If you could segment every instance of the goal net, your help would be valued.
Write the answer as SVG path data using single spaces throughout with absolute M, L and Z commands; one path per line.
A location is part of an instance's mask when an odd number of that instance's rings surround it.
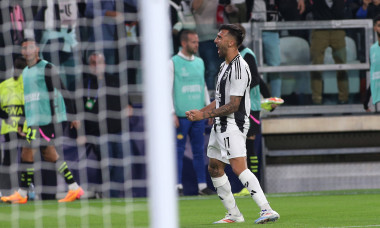
M 1 122 L 0 193 L 3 197 L 0 203 L 0 222 L 2 227 L 177 227 L 174 157 L 173 129 L 170 119 L 170 91 L 165 91 L 169 84 L 166 67 L 169 56 L 169 5 L 167 1 L 133 0 L 39 0 L 27 1 L 17 0 L 0 0 L 0 100 L 1 108 L 10 118 Z M 41 105 L 44 98 L 49 112 L 38 112 L 35 106 L 26 106 L 35 101 Z M 19 204 L 6 196 L 11 196 L 16 192 L 20 193 Z M 80 122 L 80 127 L 76 129 L 72 123 L 76 120 Z M 39 120 L 34 124 L 29 121 L 33 116 Z M 36 50 L 26 44 L 35 43 Z M 43 63 L 43 70 L 34 70 Z M 59 203 L 61 199 L 72 201 Z M 20 91 L 25 93 L 25 97 L 20 96 Z M 70 197 L 70 193 L 75 193 L 74 198 Z M 58 159 L 52 147 L 57 151 Z

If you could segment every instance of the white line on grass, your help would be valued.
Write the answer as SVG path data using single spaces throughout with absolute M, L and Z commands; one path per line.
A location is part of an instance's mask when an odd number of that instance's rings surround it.
M 320 227 L 323 228 L 352 228 L 367 227 L 380 227 L 380 223 L 379 225 L 370 225 L 356 226 L 349 226 L 335 227 Z

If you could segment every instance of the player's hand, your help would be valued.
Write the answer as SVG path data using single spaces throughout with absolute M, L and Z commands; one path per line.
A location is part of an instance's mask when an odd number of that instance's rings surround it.
M 75 120 L 71 122 L 70 125 L 70 129 L 75 128 L 77 131 L 79 129 L 81 124 L 80 125 L 80 121 L 76 120 Z
M 202 112 L 198 110 L 189 110 L 191 111 L 187 111 L 186 114 L 188 120 L 193 121 L 198 121 L 204 119 L 203 116 L 203 112 Z
M 124 115 L 127 117 L 132 117 L 134 113 L 134 110 L 132 105 L 128 105 L 124 110 Z
M 85 145 L 83 144 L 87 143 L 87 137 L 82 135 L 83 136 L 78 136 L 76 140 L 78 145 Z
M 17 130 L 18 134 L 23 137 L 26 137 L 26 134 L 22 131 L 23 129 L 20 125 Z
M 364 111 L 368 112 L 372 112 L 373 111 L 369 108 Z
M 179 126 L 179 120 L 177 116 L 175 115 L 177 114 L 173 114 L 173 118 L 175 127 L 178 128 Z
M 299 14 L 300 14 L 304 13 L 306 6 L 305 8 L 305 4 L 304 0 L 298 0 L 298 4 L 297 9 L 299 10 Z

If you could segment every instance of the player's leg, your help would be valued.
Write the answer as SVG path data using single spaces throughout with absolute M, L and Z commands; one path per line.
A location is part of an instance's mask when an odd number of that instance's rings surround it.
M 265 223 L 271 221 L 275 221 L 279 218 L 279 214 L 272 209 L 269 204 L 266 198 L 258 180 L 254 174 L 248 169 L 246 165 L 246 161 L 244 157 L 239 157 L 230 159 L 230 163 L 232 168 L 234 172 L 239 178 L 242 183 L 249 191 L 252 198 L 260 208 L 261 212 L 260 214 L 260 218 L 256 220 L 256 223 Z
M 237 206 L 232 192 L 230 183 L 228 178 L 224 171 L 225 165 L 229 161 L 222 157 L 220 145 L 218 142 L 219 141 L 217 137 L 221 135 L 214 132 L 216 131 L 212 130 L 210 136 L 207 152 L 209 159 L 208 171 L 211 177 L 212 182 L 217 193 L 219 197 L 227 211 L 226 216 L 222 219 L 214 223 L 227 223 L 244 222 L 244 218 Z
M 252 111 L 251 109 L 250 116 L 250 127 L 247 134 L 246 146 L 247 154 L 247 166 L 255 176 L 259 179 L 259 163 L 258 156 L 256 152 L 254 147 L 255 143 L 255 137 L 260 131 L 260 111 Z M 245 187 L 238 193 L 234 194 L 234 196 L 245 196 L 250 194 L 250 192 Z
M 2 202 L 17 204 L 23 204 L 27 202 L 27 195 L 28 189 L 31 183 L 33 183 L 34 173 L 34 169 L 33 165 L 34 159 L 34 155 L 37 150 L 31 148 L 25 147 L 22 149 L 21 156 L 21 160 L 19 176 L 19 189 L 13 194 L 9 196 L 1 197 Z
M 110 197 L 115 198 L 119 198 L 124 197 L 124 190 L 123 185 L 124 181 L 124 177 L 123 158 L 124 158 L 123 151 L 123 145 L 121 142 L 120 144 L 121 138 L 119 142 L 111 141 L 108 142 L 108 153 L 110 161 L 109 170 L 110 180 L 111 184 Z
M 178 193 L 181 197 L 183 194 L 182 176 L 183 168 L 183 161 L 188 132 L 189 132 L 191 125 L 191 121 L 190 121 L 185 118 L 178 118 L 179 122 L 179 126 L 176 130 L 177 160 L 177 183 Z
M 36 135 L 35 133 L 37 139 L 39 139 L 39 144 L 42 155 L 45 161 L 49 162 L 56 163 L 56 167 L 58 167 L 58 171 L 63 177 L 65 181 L 68 185 L 69 191 L 64 199 L 59 200 L 59 202 L 68 202 L 73 201 L 80 198 L 84 193 L 83 189 L 78 185 L 74 178 L 65 161 L 61 159 L 57 152 L 57 149 L 54 144 L 55 135 L 55 129 L 53 123 L 48 125 L 42 126 L 37 127 Z
M 246 159 L 246 144 L 245 146 L 246 139 L 246 135 L 239 131 L 236 131 L 228 133 L 223 137 L 228 137 L 228 145 L 225 146 L 227 151 L 229 151 L 229 162 L 235 175 L 237 175 L 242 184 L 247 188 L 250 193 L 252 198 L 256 203 L 259 207 L 261 211 L 260 218 L 256 220 L 256 223 L 265 223 L 269 221 L 276 221 L 279 217 L 278 213 L 272 210 L 266 198 L 258 180 L 254 174 L 248 169 Z
M 10 157 L 11 153 L 11 138 L 9 133 L 5 134 L 4 135 L 5 142 L 4 144 L 4 148 L 0 153 L 0 198 L 2 195 L 2 193 L 8 192 L 11 188 L 10 167 L 11 161 Z M 13 153 L 15 151 L 13 150 L 12 150 Z
M 200 121 L 192 122 L 189 134 L 193 156 L 193 166 L 196 173 L 198 185 L 199 194 L 202 195 L 209 195 L 216 194 L 215 192 L 207 187 L 206 178 L 206 174 L 204 158 L 204 137 L 205 125 L 205 121 L 201 120 L 203 121 Z
M 235 199 L 232 192 L 230 183 L 227 176 L 224 171 L 225 165 L 224 163 L 215 159 L 211 158 L 210 159 L 208 167 L 212 182 L 216 190 L 219 197 L 227 211 L 226 216 L 222 219 L 213 223 L 227 223 L 244 222 L 244 218 L 237 206 Z
M 69 191 L 65 198 L 64 198 L 58 201 L 61 202 L 70 202 L 80 198 L 84 193 L 82 188 L 78 185 L 69 169 L 67 164 L 64 160 L 60 159 L 55 147 L 56 146 L 51 145 L 41 148 L 42 155 L 44 159 L 45 160 L 49 162 L 56 163 L 57 165 L 59 174 L 63 177 L 67 185 L 68 185 Z

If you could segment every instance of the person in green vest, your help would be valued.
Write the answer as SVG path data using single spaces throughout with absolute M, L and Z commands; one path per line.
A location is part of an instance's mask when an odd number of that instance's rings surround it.
M 18 128 L 23 126 L 24 120 L 24 101 L 23 88 L 22 71 L 26 66 L 26 60 L 20 56 L 14 60 L 14 69 L 12 77 L 3 81 L 0 85 L 0 110 L 8 115 L 10 119 L 3 119 L 1 123 L 1 135 L 3 135 L 5 140 L 3 155 L 0 160 L 1 167 L 3 172 L 0 172 L 0 190 L 10 190 L 11 186 L 10 171 L 9 167 L 11 163 L 16 161 L 18 147 L 17 143 L 12 143 L 18 141 L 21 137 L 18 133 Z
M 39 48 L 35 40 L 28 38 L 21 43 L 21 53 L 26 60 L 27 66 L 23 71 L 24 101 L 25 117 L 27 125 L 26 138 L 28 145 L 24 145 L 22 150 L 21 157 L 20 188 L 13 194 L 9 196 L 1 197 L 2 202 L 20 204 L 28 203 L 27 190 L 29 186 L 33 181 L 34 175 L 34 155 L 39 148 L 45 161 L 55 163 L 60 174 L 64 177 L 65 181 L 68 185 L 69 190 L 65 198 L 57 202 L 69 202 L 80 198 L 84 193 L 83 189 L 78 185 L 74 178 L 65 161 L 60 158 L 57 152 L 55 143 L 56 133 L 55 129 L 60 129 L 60 123 L 67 121 L 66 108 L 68 113 L 75 114 L 75 107 L 69 93 L 65 90 L 55 66 L 48 62 L 39 58 Z M 79 121 L 75 120 L 70 123 L 70 128 L 74 127 L 78 129 L 80 125 Z
M 370 51 L 370 83 L 369 87 L 367 91 L 366 98 L 363 104 L 364 108 L 367 112 L 371 112 L 372 111 L 368 106 L 369 101 L 372 95 L 372 101 L 373 105 L 376 105 L 380 100 L 380 15 L 377 15 L 373 20 L 373 28 L 377 35 L 377 41 L 371 46 Z
M 178 179 L 177 186 L 179 195 L 183 195 L 182 175 L 184 154 L 187 137 L 189 134 L 193 156 L 193 165 L 197 178 L 199 194 L 204 195 L 217 194 L 207 187 L 206 178 L 206 169 L 204 159 L 204 143 L 205 121 L 198 121 L 192 122 L 187 119 L 185 112 L 191 109 L 200 109 L 210 103 L 210 101 L 204 75 L 205 69 L 203 60 L 195 55 L 198 51 L 199 39 L 196 32 L 189 30 L 183 30 L 180 36 L 180 40 L 182 49 L 171 59 L 170 66 L 171 75 L 173 83 L 173 109 L 174 121 L 176 129 L 177 143 L 177 163 Z

